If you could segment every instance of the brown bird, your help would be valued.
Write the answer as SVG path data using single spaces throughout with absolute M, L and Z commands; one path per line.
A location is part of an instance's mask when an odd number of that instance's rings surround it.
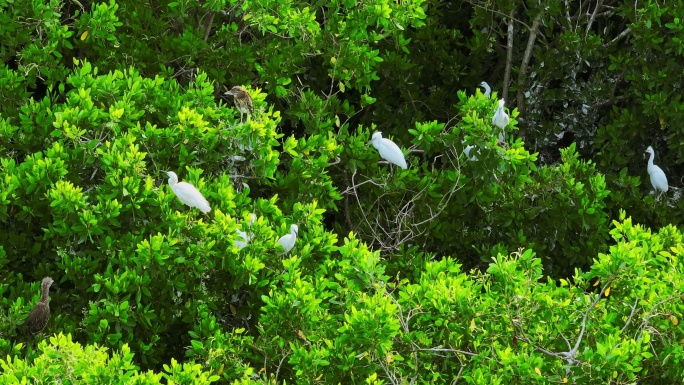
M 234 97 L 234 103 L 241 115 L 241 124 L 243 119 L 243 114 L 247 114 L 247 118 L 249 121 L 250 114 L 254 112 L 253 103 L 250 94 L 243 88 L 239 86 L 234 86 L 231 90 L 224 93 L 224 95 L 230 95 Z
M 26 320 L 27 332 L 33 336 L 37 334 L 43 330 L 47 324 L 50 316 L 49 301 L 49 291 L 51 284 L 55 281 L 50 277 L 46 277 L 42 280 L 41 287 L 41 296 L 39 301 L 31 311 Z

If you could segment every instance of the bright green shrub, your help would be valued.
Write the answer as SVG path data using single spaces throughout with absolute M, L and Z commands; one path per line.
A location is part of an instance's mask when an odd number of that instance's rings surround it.
M 151 371 L 140 372 L 138 367 L 133 363 L 133 355 L 127 345 L 123 345 L 120 351 L 108 354 L 105 348 L 94 345 L 83 346 L 73 341 L 71 336 L 60 333 L 40 343 L 37 348 L 41 353 L 32 363 L 18 357 L 10 358 L 6 360 L 0 359 L 0 366 L 4 370 L 0 376 L 0 384 L 21 384 L 41 382 L 100 383 L 157 384 L 164 379 L 166 383 L 191 384 L 209 384 L 217 381 L 219 377 L 202 371 L 200 365 L 180 364 L 173 359 L 170 365 L 164 365 L 164 372 L 157 374 Z

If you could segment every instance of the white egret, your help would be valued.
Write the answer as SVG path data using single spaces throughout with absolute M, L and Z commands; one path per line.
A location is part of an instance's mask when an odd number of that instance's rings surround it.
M 484 81 L 480 83 L 480 86 L 484 88 L 485 90 L 484 95 L 486 98 L 490 98 L 491 93 L 491 89 L 487 82 Z
M 200 192 L 191 184 L 184 182 L 178 182 L 178 177 L 173 171 L 166 172 L 169 177 L 168 182 L 172 190 L 179 199 L 185 204 L 191 207 L 196 207 L 205 214 L 211 211 L 210 205 Z
M 463 151 L 468 159 L 468 160 L 473 161 L 477 161 L 477 157 L 474 153 L 471 157 L 470 153 L 472 150 L 476 150 L 473 152 L 476 153 L 478 151 L 476 147 L 473 145 L 469 145 L 465 147 Z M 462 141 L 462 143 L 464 142 L 466 141 Z
M 382 137 L 381 132 L 375 132 L 372 136 L 371 142 L 374 147 L 378 150 L 381 157 L 390 163 L 397 165 L 403 169 L 407 169 L 407 164 L 405 160 L 404 155 L 402 151 L 395 143 L 388 139 Z
M 250 232 L 248 235 L 246 232 L 239 229 L 235 229 L 238 236 L 235 240 L 235 246 L 240 250 L 244 248 L 250 242 L 254 235 Z M 256 215 L 251 213 L 251 219 L 248 225 L 249 228 L 254 224 L 256 220 Z
M 503 98 L 498 101 L 498 107 L 492 119 L 493 124 L 501 130 L 498 138 L 500 142 L 505 142 L 504 131 L 505 127 L 509 124 L 510 120 L 508 115 L 504 109 L 505 101 Z
M 285 253 L 287 253 L 294 247 L 298 233 L 298 225 L 292 224 L 290 228 L 290 233 L 283 236 L 277 241 L 283 248 Z
M 650 176 L 650 180 L 656 194 L 660 197 L 659 190 L 661 193 L 665 193 L 669 190 L 667 178 L 665 174 L 661 168 L 653 163 L 654 157 L 654 149 L 650 146 L 644 151 L 650 154 L 647 170 Z

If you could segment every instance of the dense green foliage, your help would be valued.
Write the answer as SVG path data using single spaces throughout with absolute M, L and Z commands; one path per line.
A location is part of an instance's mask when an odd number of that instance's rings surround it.
M 629 2 L 456 2 L 432 0 L 304 1 L 245 0 L 115 1 L 0 1 L 0 273 L 0 384 L 27 383 L 40 377 L 45 383 L 111 383 L 358 384 L 679 383 L 684 381 L 684 331 L 681 326 L 684 247 L 678 226 L 683 133 L 679 117 L 684 113 L 678 80 L 683 67 L 684 2 Z M 50 306 L 53 314 L 45 331 L 34 339 L 25 336 L 25 317 L 38 300 L 41 278 L 54 277 Z M 181 203 L 166 183 L 168 169 L 203 192 L 213 209 L 206 215 Z M 382 161 L 367 140 L 378 130 L 402 147 L 409 166 L 406 171 Z M 668 175 L 671 191 L 659 202 L 652 196 L 643 150 L 651 144 L 656 150 L 656 161 Z M 245 86 L 253 98 L 255 113 L 244 123 L 224 91 L 235 85 Z M 510 116 L 505 143 L 499 142 L 491 115 L 502 96 Z M 296 246 L 285 256 L 276 241 L 294 224 L 300 226 Z M 239 227 L 254 236 L 243 250 L 234 245 Z M 475 85 L 487 80 L 495 91 L 488 98 Z

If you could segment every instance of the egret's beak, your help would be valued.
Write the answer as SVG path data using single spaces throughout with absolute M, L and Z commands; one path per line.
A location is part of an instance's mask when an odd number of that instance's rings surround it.
M 298 237 L 298 230 L 295 230 L 295 236 Z
M 231 91 L 233 90 L 230 90 L 226 92 L 223 94 L 226 95 L 234 96 L 233 92 Z

